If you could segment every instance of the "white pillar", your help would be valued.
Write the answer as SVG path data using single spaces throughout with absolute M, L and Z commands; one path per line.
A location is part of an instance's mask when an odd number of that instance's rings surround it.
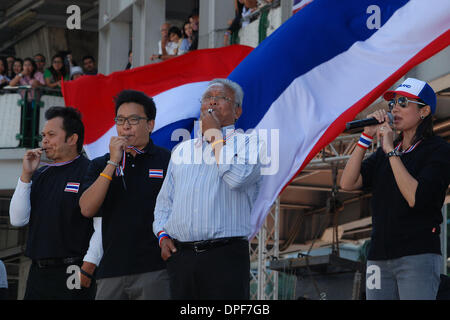
M 282 0 L 280 1 L 281 11 L 281 23 L 283 23 L 287 20 L 292 16 L 293 0 Z
M 206 48 L 215 48 L 222 47 L 224 34 L 228 26 L 227 21 L 233 19 L 235 15 L 233 1 L 215 0 L 200 0 L 199 25 L 199 49 Z
M 133 67 L 143 66 L 150 63 L 150 55 L 158 53 L 158 42 L 161 38 L 160 29 L 161 24 L 165 22 L 165 0 L 148 0 L 144 1 L 140 0 L 135 2 L 133 6 L 132 42 L 133 60 Z
M 126 22 L 111 21 L 102 28 L 99 33 L 99 58 L 98 69 L 101 74 L 108 75 L 115 71 L 124 70 L 128 60 L 130 29 L 130 24 Z
M 134 0 L 99 0 L 99 46 L 98 69 L 100 73 L 107 75 L 115 71 L 124 70 L 128 62 L 128 57 L 130 38 L 131 10 Z

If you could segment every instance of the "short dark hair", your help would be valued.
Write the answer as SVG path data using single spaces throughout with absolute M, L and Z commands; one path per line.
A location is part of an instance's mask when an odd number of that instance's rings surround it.
M 171 35 L 169 34 L 175 33 L 180 38 L 182 37 L 182 33 L 180 29 L 178 27 L 174 26 L 170 28 L 168 32 L 169 36 Z
M 32 58 L 28 57 L 26 59 L 25 57 L 23 64 L 27 61 L 29 61 L 31 64 L 33 68 L 33 70 L 30 76 L 30 78 L 33 78 L 35 73 L 36 73 L 37 69 L 37 67 L 36 63 Z
M 143 92 L 135 90 L 123 90 L 114 98 L 115 104 L 115 109 L 116 117 L 119 108 L 123 103 L 127 103 L 132 102 L 143 106 L 145 114 L 149 120 L 154 120 L 156 116 L 156 107 L 153 98 L 149 96 Z
M 35 57 L 39 56 L 39 57 L 43 58 L 43 62 L 46 62 L 46 58 L 43 54 L 39 53 L 38 53 L 33 56 Z
M 82 59 L 83 64 L 85 60 L 90 59 L 95 63 L 96 61 L 94 57 L 90 55 L 86 55 L 88 56 L 84 56 Z
M 83 145 L 84 139 L 84 126 L 82 120 L 81 121 L 82 116 L 80 112 L 76 109 L 72 107 L 66 107 L 54 106 L 45 111 L 45 119 L 50 120 L 57 117 L 61 117 L 63 120 L 63 128 L 66 133 L 66 139 L 74 134 L 78 134 L 77 149 L 78 153 L 81 153 Z

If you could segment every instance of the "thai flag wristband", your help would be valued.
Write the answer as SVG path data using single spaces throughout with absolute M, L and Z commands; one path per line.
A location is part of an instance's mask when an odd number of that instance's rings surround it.
M 367 150 L 370 146 L 374 138 L 364 133 L 362 133 L 357 144 L 359 146 L 365 150 Z
M 159 246 L 161 246 L 161 241 L 166 238 L 172 239 L 171 238 L 168 234 L 163 231 L 160 231 L 158 234 L 158 238 Z

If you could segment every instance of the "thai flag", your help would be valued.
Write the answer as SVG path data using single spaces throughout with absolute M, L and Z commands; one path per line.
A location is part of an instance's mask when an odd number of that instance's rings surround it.
M 163 170 L 161 169 L 149 169 L 149 178 L 161 178 L 162 180 L 163 176 Z
M 269 154 L 273 162 L 279 161 L 276 173 L 264 176 L 261 190 L 252 212 L 253 236 L 257 233 L 274 201 L 282 190 L 308 163 L 320 151 L 345 129 L 345 124 L 379 97 L 410 69 L 448 46 L 450 42 L 450 0 L 349 0 L 345 1 L 325 0 L 314 0 L 295 14 L 255 49 L 239 46 L 200 50 L 161 63 L 116 73 L 109 76 L 83 77 L 75 81 L 64 83 L 63 89 L 66 105 L 75 106 L 82 111 L 86 128 L 85 148 L 90 158 L 108 152 L 109 137 L 115 133 L 113 96 L 122 89 L 131 88 L 144 91 L 155 98 L 157 109 L 156 126 L 152 136 L 156 144 L 170 147 L 176 144 L 172 139 L 180 136 L 172 130 L 182 127 L 192 130 L 194 120 L 199 118 L 200 99 L 208 81 L 217 77 L 227 77 L 241 84 L 244 90 L 243 114 L 235 126 L 245 130 L 253 128 L 279 132 L 274 138 L 268 133 L 268 149 L 279 141 L 279 154 Z
M 64 190 L 66 192 L 78 193 L 80 185 L 80 183 L 70 182 L 68 182 Z
M 252 213 L 253 235 L 259 230 L 270 208 L 280 193 L 317 153 L 337 137 L 345 128 L 345 123 L 354 119 L 357 114 L 372 103 L 413 67 L 450 45 L 450 0 L 349 0 L 345 1 L 325 0 L 314 0 L 294 15 L 250 53 L 248 57 L 228 77 L 240 83 L 244 91 L 243 114 L 236 125 L 242 128 L 277 129 L 279 133 L 279 169 L 276 175 L 266 175 Z
M 82 114 L 85 127 L 85 142 L 84 149 L 90 159 L 103 155 L 109 151 L 108 146 L 111 137 L 117 135 L 114 121 L 115 113 L 114 97 L 122 90 L 131 89 L 143 91 L 154 98 L 157 110 L 154 129 L 151 137 L 155 144 L 171 149 L 184 138 L 186 133 L 175 129 L 185 129 L 190 132 L 194 129 L 194 121 L 200 117 L 200 99 L 209 81 L 215 78 L 225 78 L 248 54 L 253 48 L 245 46 L 235 45 L 226 48 L 197 50 L 163 62 L 114 73 L 107 76 L 102 75 L 81 77 L 75 81 L 64 82 L 62 88 L 66 106 L 76 107 Z

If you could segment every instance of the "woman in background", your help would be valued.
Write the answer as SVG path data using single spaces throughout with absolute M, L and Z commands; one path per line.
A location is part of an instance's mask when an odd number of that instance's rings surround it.
M 69 81 L 70 74 L 66 68 L 64 62 L 64 58 L 61 54 L 56 54 L 52 59 L 52 65 L 44 71 L 44 78 L 46 86 L 52 88 L 61 88 L 61 79 L 64 79 L 64 81 Z

